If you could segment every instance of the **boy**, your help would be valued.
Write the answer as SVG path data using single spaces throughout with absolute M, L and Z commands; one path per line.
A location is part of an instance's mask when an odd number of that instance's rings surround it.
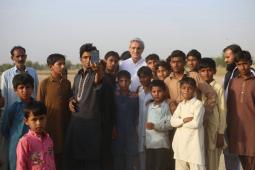
M 166 77 L 167 78 L 168 77 L 171 71 L 170 67 L 167 63 L 167 62 L 161 60 L 161 62 L 160 60 L 156 66 L 156 75 L 157 79 L 164 81 Z
M 115 93 L 116 109 L 116 137 L 113 141 L 114 168 L 114 170 L 134 170 L 134 162 L 137 155 L 137 131 L 138 115 L 139 109 L 138 96 L 134 93 L 129 91 L 129 86 L 131 82 L 131 76 L 129 72 L 124 69 L 117 74 L 117 78 L 119 89 L 117 89 Z
M 201 58 L 201 53 L 198 51 L 194 49 L 190 50 L 192 51 L 189 51 L 186 58 L 187 62 L 187 67 L 189 68 L 189 72 L 190 71 L 198 72 L 198 69 Z
M 156 66 L 159 61 L 159 57 L 158 55 L 153 53 L 154 54 L 149 54 L 145 59 L 147 65 L 152 71 L 153 75 L 153 79 L 156 79 Z
M 29 127 L 29 131 L 19 140 L 17 147 L 17 170 L 31 170 L 36 169 L 41 170 L 45 169 L 50 170 L 55 170 L 55 166 L 53 148 L 53 144 L 52 140 L 49 135 L 45 131 L 46 119 L 46 114 L 47 110 L 44 104 L 40 102 L 34 101 L 27 105 L 24 109 L 24 120 L 25 124 Z
M 23 120 L 24 116 L 23 108 L 29 103 L 34 100 L 31 98 L 32 92 L 33 94 L 34 82 L 33 77 L 26 73 L 22 73 L 15 76 L 14 75 L 13 82 L 13 87 L 15 91 L 17 96 L 19 97 L 19 101 L 17 101 L 13 104 L 6 110 L 5 111 L 3 117 L 2 128 L 1 126 L 2 134 L 4 135 L 8 142 L 8 156 L 9 166 L 10 170 L 16 170 L 16 147 L 20 138 L 21 137 L 28 131 L 28 127 L 25 125 Z
M 199 74 L 204 81 L 205 81 L 213 87 L 217 94 L 217 100 L 216 105 L 212 114 L 208 115 L 208 119 L 206 120 L 205 127 L 205 139 L 207 146 L 206 144 L 207 166 L 208 170 L 218 170 L 219 166 L 220 156 L 222 152 L 224 144 L 224 133 L 226 126 L 226 111 L 225 107 L 224 91 L 221 85 L 215 81 L 213 77 L 216 72 L 216 64 L 214 60 L 210 58 L 202 58 L 200 62 L 199 69 Z
M 106 53 L 105 56 L 104 60 L 105 64 L 105 68 L 104 73 L 103 82 L 109 83 L 109 85 L 113 86 L 111 87 L 115 87 L 116 79 L 115 81 L 116 77 L 116 73 L 118 72 L 118 68 L 119 64 L 118 66 L 119 60 L 120 58 L 118 53 L 114 51 L 110 51 Z
M 205 109 L 204 111 L 203 103 L 195 97 L 194 97 L 196 89 L 196 81 L 192 78 L 188 77 L 184 77 L 180 82 L 181 94 L 183 97 L 183 101 L 179 103 L 171 119 L 171 125 L 177 128 L 173 140 L 172 145 L 174 152 L 174 157 L 176 160 L 175 166 L 176 166 L 175 170 L 184 170 L 188 169 L 193 170 L 205 170 L 204 149 L 204 135 L 203 120 Z
M 150 85 L 152 77 L 152 72 L 150 68 L 146 66 L 142 66 L 138 71 L 137 74 L 139 78 L 141 85 L 138 90 L 139 102 L 139 113 L 138 132 L 138 143 L 139 163 L 139 169 L 141 170 L 145 170 L 145 124 L 147 120 L 148 103 L 153 99 L 152 98 L 150 91 Z
M 255 119 L 255 78 L 250 69 L 251 69 L 252 61 L 250 53 L 247 51 L 242 51 L 235 54 L 235 63 L 239 72 L 238 76 L 230 80 L 228 89 L 227 108 L 227 133 L 229 148 L 229 152 L 238 155 L 241 163 L 244 170 L 254 170 L 255 166 L 255 123 L 254 125 Z
M 171 115 L 167 100 L 166 99 L 166 86 L 164 82 L 160 80 L 153 80 L 150 85 L 151 94 L 153 98 L 153 102 L 149 104 L 148 111 L 148 116 L 146 124 L 145 123 L 146 129 L 146 170 L 169 170 L 169 162 L 170 152 L 169 154 L 170 143 L 168 133 L 171 128 L 170 121 Z
M 63 75 L 64 70 L 65 66 L 65 56 L 61 54 L 50 54 L 47 59 L 47 63 L 50 69 L 50 76 L 41 81 L 39 84 L 37 95 L 37 100 L 42 102 L 46 105 L 47 109 L 47 120 L 45 128 L 52 138 L 54 143 L 54 154 L 57 169 L 61 169 L 63 155 L 64 145 L 64 141 L 71 114 L 68 107 L 69 100 L 72 95 L 71 86 L 70 81 L 66 79 Z

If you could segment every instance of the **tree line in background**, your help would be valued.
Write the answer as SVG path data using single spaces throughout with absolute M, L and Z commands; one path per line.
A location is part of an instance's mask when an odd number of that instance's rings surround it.
M 29 60 L 26 61 L 26 66 L 35 68 L 37 70 L 47 70 L 48 68 L 47 64 L 41 64 L 38 62 L 33 62 Z M 80 68 L 80 64 L 73 64 L 70 60 L 66 60 L 66 64 L 65 64 L 67 69 L 78 69 Z M 217 64 L 217 66 L 221 66 L 224 67 L 225 65 L 224 59 L 223 56 L 221 56 L 214 58 L 214 59 Z M 0 65 L 0 73 L 1 73 L 6 70 L 14 66 L 12 65 L 14 64 L 7 63 L 5 63 Z

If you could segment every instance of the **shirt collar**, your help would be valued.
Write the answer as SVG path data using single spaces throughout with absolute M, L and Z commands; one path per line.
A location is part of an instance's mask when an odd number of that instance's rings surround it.
M 181 101 L 185 104 L 188 104 L 193 105 L 191 104 L 195 103 L 196 99 L 196 97 L 193 97 L 192 99 L 185 101 L 186 100 Z
M 16 66 L 15 64 L 14 69 L 16 73 L 20 73 L 21 72 Z M 28 71 L 26 65 L 25 67 L 25 71 L 27 74 Z
M 40 139 L 44 139 L 47 135 L 47 133 L 46 132 L 42 132 L 42 135 L 41 136 L 36 133 L 33 131 L 29 129 L 28 134 L 29 135 L 33 136 Z
M 249 75 L 247 78 L 242 77 L 239 73 L 237 76 L 237 78 L 244 78 L 242 79 L 246 80 L 250 79 L 255 78 L 254 73 L 253 75 L 251 71 Z
M 178 79 L 175 77 L 175 73 L 173 72 L 171 72 L 169 76 L 170 79 Z M 184 71 L 183 77 L 188 75 L 189 72 L 185 70 Z

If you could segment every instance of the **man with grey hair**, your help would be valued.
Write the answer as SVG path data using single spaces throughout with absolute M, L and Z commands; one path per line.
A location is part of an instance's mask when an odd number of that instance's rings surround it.
M 145 61 L 142 57 L 141 55 L 142 55 L 144 48 L 144 42 L 139 38 L 135 38 L 130 41 L 129 50 L 131 56 L 132 57 L 128 59 L 123 61 L 120 65 L 120 70 L 127 70 L 131 75 L 131 82 L 130 89 L 132 92 L 136 92 L 138 87 L 140 84 L 137 74 L 138 69 L 143 66 L 146 66 L 146 62 Z

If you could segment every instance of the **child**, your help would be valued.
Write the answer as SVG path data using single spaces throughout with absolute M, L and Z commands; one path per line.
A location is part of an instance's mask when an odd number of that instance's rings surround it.
M 216 72 L 216 64 L 214 60 L 210 58 L 202 58 L 200 62 L 199 69 L 199 74 L 204 81 L 205 81 L 213 87 L 217 94 L 217 102 L 213 113 L 208 115 L 207 119 L 205 123 L 205 132 L 206 149 L 207 165 L 207 169 L 210 170 L 218 170 L 219 166 L 220 156 L 222 152 L 224 144 L 224 133 L 226 126 L 226 109 L 224 95 L 224 91 L 221 85 L 214 80 L 213 76 Z
M 110 51 L 106 53 L 104 61 L 105 63 L 105 69 L 104 74 L 103 81 L 107 83 L 113 87 L 115 87 L 115 82 L 116 84 L 115 78 L 116 80 L 116 74 L 118 71 L 118 65 L 119 67 L 118 63 L 120 58 L 119 59 L 119 54 L 117 52 L 113 51 Z
M 47 59 L 47 63 L 50 69 L 50 76 L 41 81 L 39 84 L 37 95 L 37 100 L 42 102 L 46 105 L 47 109 L 47 120 L 45 128 L 52 138 L 54 143 L 54 154 L 57 169 L 61 169 L 64 147 L 64 141 L 71 114 L 68 107 L 69 100 L 72 95 L 71 86 L 71 82 L 64 77 L 63 78 L 63 74 L 65 66 L 65 57 L 61 54 L 50 54 Z
M 238 155 L 241 163 L 244 170 L 254 170 L 255 168 L 255 123 L 254 125 L 255 119 L 255 78 L 250 69 L 251 69 L 252 61 L 250 53 L 247 51 L 242 51 L 235 54 L 235 62 L 240 75 L 230 80 L 228 89 L 227 108 L 227 133 L 229 148 L 229 152 Z
M 4 135 L 8 142 L 8 158 L 9 166 L 10 170 L 16 170 L 16 149 L 19 139 L 28 131 L 28 127 L 25 125 L 23 120 L 24 116 L 23 108 L 29 103 L 34 100 L 31 98 L 32 92 L 33 94 L 34 82 L 33 77 L 26 73 L 20 73 L 22 74 L 15 75 L 13 79 L 13 87 L 15 91 L 17 96 L 19 97 L 19 101 L 17 101 L 13 104 L 6 110 L 5 111 L 3 117 L 2 128 L 1 126 L 2 134 Z
M 147 120 L 148 105 L 152 98 L 150 91 L 150 85 L 152 77 L 152 72 L 150 68 L 146 66 L 142 66 L 138 71 L 137 74 L 139 78 L 140 82 L 142 86 L 139 86 L 138 92 L 139 100 L 139 113 L 138 132 L 138 146 L 139 160 L 138 164 L 140 170 L 145 170 L 145 126 L 144 126 Z
M 205 109 L 204 111 L 203 103 L 194 96 L 196 89 L 196 83 L 194 79 L 189 77 L 185 77 L 180 80 L 181 95 L 183 96 L 183 101 L 179 103 L 171 119 L 171 125 L 177 128 L 173 140 L 172 145 L 174 152 L 174 157 L 176 160 L 176 170 L 184 170 L 188 169 L 193 170 L 205 170 L 204 149 L 204 135 L 203 120 Z
M 166 86 L 164 82 L 160 80 L 153 80 L 150 85 L 151 94 L 153 98 L 153 102 L 149 104 L 148 111 L 148 116 L 146 124 L 145 123 L 146 129 L 146 170 L 169 170 L 169 162 L 170 152 L 169 154 L 170 143 L 168 133 L 171 128 L 170 121 L 171 115 L 168 103 L 166 99 Z
M 139 109 L 138 96 L 134 93 L 129 91 L 129 86 L 131 82 L 131 76 L 129 72 L 125 70 L 121 70 L 117 75 L 117 79 L 119 88 L 115 93 L 116 109 L 116 131 L 117 135 L 115 140 L 113 140 L 113 144 L 114 166 L 114 170 L 134 170 L 134 165 L 135 159 L 137 155 L 138 150 L 137 149 L 137 131 L 138 115 Z
M 156 79 L 156 66 L 159 61 L 159 56 L 156 54 L 152 54 L 148 55 L 145 59 L 147 65 L 152 71 L 153 75 L 153 79 Z
M 201 59 L 201 53 L 198 51 L 194 49 L 192 49 L 192 50 L 188 52 L 186 59 L 187 63 L 187 67 L 189 68 L 189 72 L 190 71 L 198 72 L 199 63 Z
M 17 147 L 17 170 L 31 170 L 36 169 L 41 170 L 45 169 L 50 170 L 55 170 L 55 166 L 53 148 L 53 143 L 49 135 L 45 132 L 46 120 L 46 108 L 44 104 L 40 102 L 34 101 L 27 105 L 24 109 L 24 120 L 25 124 L 29 127 L 29 131 L 19 140 Z
M 164 81 L 166 77 L 167 78 L 170 74 L 171 70 L 169 64 L 168 66 L 167 62 L 161 60 L 161 62 L 160 60 L 156 66 L 156 75 L 157 79 Z

